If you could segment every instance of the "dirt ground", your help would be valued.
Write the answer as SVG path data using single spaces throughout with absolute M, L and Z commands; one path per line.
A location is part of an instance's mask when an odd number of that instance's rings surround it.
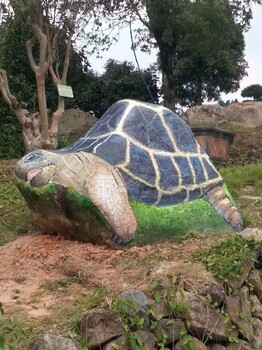
M 244 129 L 236 132 L 236 133 L 233 145 L 230 147 L 229 158 L 227 164 L 228 166 L 237 165 L 244 165 L 254 163 L 262 162 L 262 127 L 255 127 L 257 128 Z
M 31 233 L 0 247 L 0 300 L 8 312 L 22 311 L 30 317 L 39 317 L 49 315 L 56 306 L 60 290 L 73 281 L 77 282 L 63 298 L 71 300 L 85 289 L 89 291 L 94 291 L 100 288 L 104 288 L 116 295 L 125 290 L 132 290 L 137 289 L 147 292 L 150 284 L 156 278 L 168 278 L 168 273 L 171 277 L 173 269 L 183 278 L 195 279 L 197 284 L 201 286 L 213 279 L 202 266 L 196 264 L 197 271 L 192 270 L 188 271 L 186 260 L 189 255 L 199 247 L 197 243 L 189 242 L 182 247 L 174 242 L 142 247 L 136 247 L 126 250 L 116 250 L 106 247 L 66 240 L 62 238 L 39 233 Z M 199 273 L 203 269 L 200 280 L 195 278 Z M 57 293 L 53 293 L 51 286 L 56 289 Z
M 114 265 L 118 265 L 118 260 L 122 258 L 124 251 L 112 250 L 106 247 L 98 246 L 65 240 L 60 237 L 53 237 L 48 235 L 37 233 L 31 233 L 31 234 L 18 238 L 12 242 L 0 247 L 0 289 L 1 301 L 6 308 L 19 305 L 19 307 L 25 310 L 30 316 L 39 316 L 46 315 L 50 310 L 51 305 L 56 302 L 56 296 L 52 293 L 48 293 L 48 289 L 42 288 L 49 282 L 60 281 L 75 277 L 81 280 L 82 284 L 88 284 L 90 290 L 97 288 L 103 288 L 121 290 L 135 272 L 128 270 L 128 276 L 123 270 L 121 275 Z M 40 290 L 42 290 L 42 297 L 36 301 L 32 302 L 32 297 Z M 146 251 L 145 247 L 142 251 Z

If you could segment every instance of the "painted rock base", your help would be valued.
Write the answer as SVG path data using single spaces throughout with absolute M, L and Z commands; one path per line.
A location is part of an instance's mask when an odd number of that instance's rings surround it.
M 56 184 L 49 184 L 39 188 L 35 188 L 22 181 L 18 181 L 17 185 L 27 204 L 31 211 L 34 218 L 41 227 L 49 234 L 58 234 L 63 236 L 68 239 L 99 244 L 109 244 L 111 241 L 112 233 L 103 217 L 98 210 L 89 199 L 79 194 L 75 191 Z

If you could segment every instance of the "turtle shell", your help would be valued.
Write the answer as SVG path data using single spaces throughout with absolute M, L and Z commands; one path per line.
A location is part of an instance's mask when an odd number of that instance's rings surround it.
M 210 161 L 208 156 L 197 142 L 191 130 L 185 122 L 170 110 L 162 106 L 131 100 L 121 100 L 114 104 L 86 134 L 69 147 L 59 150 L 63 153 L 85 152 L 94 153 L 119 169 L 126 183 L 129 196 L 147 205 L 164 206 L 172 206 L 180 203 L 194 200 L 202 196 L 212 187 L 222 184 L 223 180 Z

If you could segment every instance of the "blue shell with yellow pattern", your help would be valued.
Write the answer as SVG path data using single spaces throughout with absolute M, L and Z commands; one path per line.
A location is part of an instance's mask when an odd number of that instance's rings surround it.
M 182 119 L 170 110 L 162 106 L 131 100 L 121 100 L 114 104 L 85 135 L 69 146 L 58 152 L 65 153 L 86 152 L 95 154 L 117 168 L 121 173 L 127 186 L 129 197 L 147 205 L 156 206 L 172 206 L 200 198 L 211 188 L 224 182 L 205 152 L 198 144 L 190 128 Z

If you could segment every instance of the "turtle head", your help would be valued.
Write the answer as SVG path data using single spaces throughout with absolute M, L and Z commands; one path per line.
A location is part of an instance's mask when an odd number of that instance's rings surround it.
M 34 187 L 40 187 L 48 183 L 49 181 L 56 173 L 57 168 L 59 165 L 61 157 L 56 153 L 43 150 L 36 150 L 26 155 L 17 162 L 14 168 L 14 172 L 17 178 L 27 182 Z

